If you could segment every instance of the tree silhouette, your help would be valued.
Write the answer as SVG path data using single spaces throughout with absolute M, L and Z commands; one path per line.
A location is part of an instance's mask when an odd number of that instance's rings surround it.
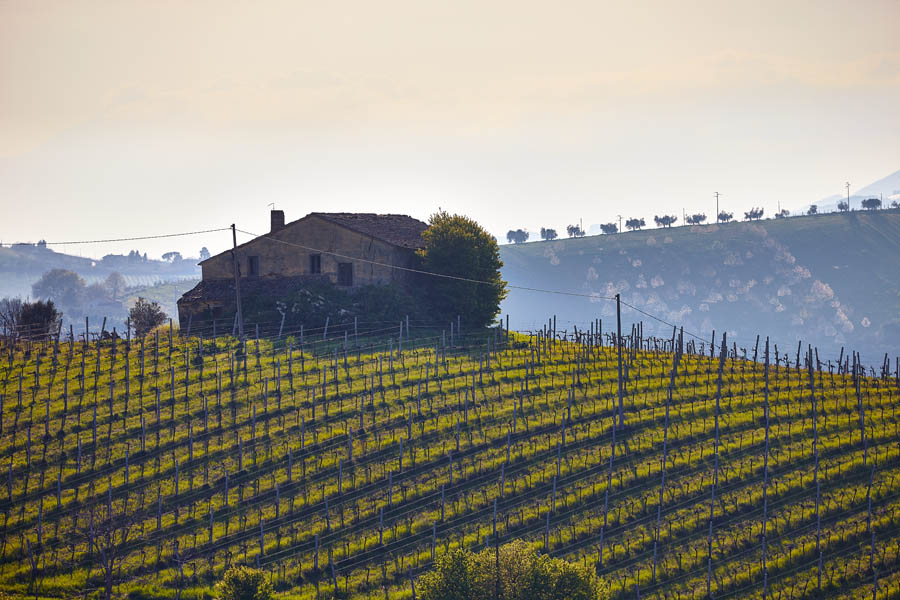
M 625 223 L 626 228 L 632 231 L 639 230 L 646 225 L 644 218 L 628 218 Z
M 205 247 L 205 246 L 201 248 L 199 255 L 200 261 L 208 259 L 212 256 L 211 255 L 207 247 Z
M 545 228 L 541 227 L 540 234 L 542 240 L 549 241 L 556 239 L 558 235 L 555 229 L 549 228 Z
M 718 215 L 718 220 L 721 222 L 726 222 L 726 223 L 732 220 L 733 218 L 733 213 L 730 213 L 725 211 L 721 211 Z
M 585 234 L 579 225 L 568 225 L 566 229 L 569 237 L 583 237 Z
M 785 218 L 791 215 L 790 211 L 786 209 L 782 209 L 775 215 L 776 219 Z
M 813 204 L 814 205 L 810 205 L 809 209 L 807 211 L 807 215 L 814 215 L 818 214 L 818 209 L 817 205 Z
M 764 209 L 760 208 L 753 208 L 749 211 L 744 213 L 745 217 L 745 220 L 760 220 L 764 214 Z
M 530 235 L 526 230 L 520 229 L 515 230 L 509 230 L 507 233 L 507 239 L 509 243 L 513 243 L 518 244 L 523 243 L 527 241 Z
M 658 216 L 654 216 L 654 220 L 658 228 L 659 227 L 669 227 L 677 221 L 677 217 L 674 215 L 663 215 L 662 217 Z
M 702 213 L 694 214 L 686 217 L 687 224 L 697 225 L 701 224 L 707 219 L 706 215 Z
M 850 210 L 849 202 L 843 200 L 838 202 L 837 207 L 838 208 L 840 212 L 846 212 Z
M 879 198 L 870 198 L 862 200 L 862 207 L 868 210 L 876 210 L 881 208 L 882 203 Z
M 127 286 L 125 278 L 119 272 L 111 272 L 103 283 L 103 287 L 108 297 L 114 301 L 119 301 L 124 295 Z
M 85 282 L 77 273 L 64 269 L 52 269 L 44 274 L 37 282 L 32 285 L 32 296 L 36 298 L 51 299 L 64 308 L 71 308 L 79 306 L 84 296 L 86 287 Z
M 182 256 L 179 252 L 175 251 L 171 251 L 163 254 L 161 258 L 170 262 L 176 262 L 182 260 Z
M 893 210 L 894 209 L 900 208 L 900 202 L 896 201 L 892 201 L 890 206 Z
M 600 225 L 602 233 L 605 234 L 614 234 L 618 232 L 618 229 L 615 223 L 607 223 Z

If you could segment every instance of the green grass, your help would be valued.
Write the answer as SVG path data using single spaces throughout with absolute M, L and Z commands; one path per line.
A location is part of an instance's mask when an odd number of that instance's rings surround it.
M 753 344 L 756 334 L 768 335 L 781 346 L 796 348 L 797 340 L 819 346 L 821 354 L 837 357 L 841 348 L 872 349 L 865 359 L 877 361 L 887 352 L 900 355 L 900 210 L 869 211 L 658 229 L 502 246 L 503 278 L 516 285 L 606 296 L 621 293 L 622 300 L 709 339 L 713 331 L 726 332 L 739 346 Z M 531 329 L 546 321 L 548 295 L 513 289 L 502 307 L 514 320 L 513 329 Z M 553 311 L 560 317 L 559 329 L 616 315 L 611 302 L 589 302 L 582 298 L 553 296 Z M 647 322 L 647 331 L 669 336 L 672 328 Z M 626 318 L 642 318 L 625 307 Z
M 103 593 L 102 552 L 115 551 L 114 591 L 134 597 L 205 597 L 228 564 L 260 565 L 286 598 L 316 598 L 338 594 L 353 597 L 411 597 L 409 578 L 428 568 L 434 553 L 456 547 L 483 548 L 496 510 L 499 539 L 527 538 L 546 552 L 594 565 L 620 597 L 703 597 L 706 593 L 710 500 L 715 469 L 718 358 L 686 351 L 672 374 L 674 354 L 634 348 L 627 351 L 623 430 L 613 431 L 617 412 L 617 372 L 615 348 L 518 336 L 507 347 L 493 330 L 466 336 L 450 349 L 436 330 L 404 342 L 402 352 L 381 333 L 344 352 L 343 338 L 301 348 L 292 340 L 248 342 L 246 354 L 234 339 L 173 339 L 164 331 L 158 338 L 5 348 L 0 365 L 2 404 L 0 590 L 54 597 Z M 861 378 L 858 396 L 853 376 L 786 365 L 782 356 L 769 370 L 768 391 L 762 364 L 730 357 L 724 361 L 718 416 L 718 483 L 713 511 L 712 588 L 717 597 L 762 597 L 762 526 L 765 521 L 769 597 L 813 597 L 817 575 L 814 435 L 818 442 L 818 484 L 824 595 L 871 597 L 874 578 L 868 564 L 873 550 L 882 595 L 897 588 L 900 546 L 900 389 L 895 379 Z M 764 461 L 768 461 L 768 484 L 763 492 Z

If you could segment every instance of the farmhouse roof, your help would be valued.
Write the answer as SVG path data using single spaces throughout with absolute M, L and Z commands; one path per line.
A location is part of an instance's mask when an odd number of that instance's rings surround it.
M 313 212 L 280 228 L 278 231 L 283 231 L 311 217 L 316 217 L 337 225 L 383 241 L 398 247 L 410 249 L 419 249 L 424 248 L 425 244 L 421 234 L 428 228 L 427 224 L 407 215 L 395 214 L 355 213 L 337 213 Z M 239 249 L 263 239 L 272 236 L 270 232 L 238 245 Z M 216 255 L 197 263 L 202 264 L 220 255 Z
M 353 213 L 334 213 L 316 212 L 310 214 L 333 223 L 370 236 L 400 247 L 415 249 L 424 248 L 424 241 L 421 234 L 427 229 L 428 225 L 407 215 L 395 214 Z

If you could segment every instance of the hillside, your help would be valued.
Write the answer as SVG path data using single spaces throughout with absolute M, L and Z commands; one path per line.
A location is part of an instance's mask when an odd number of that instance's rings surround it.
M 77 272 L 88 284 L 104 280 L 110 273 L 117 272 L 124 276 L 127 286 L 149 286 L 164 281 L 186 278 L 199 279 L 200 270 L 195 259 L 186 259 L 173 262 L 157 260 L 145 260 L 124 255 L 108 255 L 99 260 L 57 252 L 47 247 L 22 244 L 10 246 L 0 246 L 0 297 L 28 297 L 31 293 L 31 286 L 45 273 L 53 269 L 64 269 Z
M 796 217 L 748 223 L 678 227 L 501 247 L 504 278 L 512 284 L 608 297 L 620 293 L 624 301 L 708 339 L 714 331 L 728 331 L 729 337 L 745 347 L 754 343 L 757 334 L 769 335 L 783 348 L 795 348 L 798 340 L 819 346 L 820 352 L 836 358 L 842 346 L 860 351 L 867 362 L 880 363 L 885 353 L 900 354 L 900 210 Z M 585 325 L 595 318 L 611 319 L 616 314 L 610 301 L 538 293 L 513 289 L 503 306 L 514 329 L 538 329 L 550 311 L 560 317 L 559 329 Z M 646 329 L 668 338 L 672 329 L 629 311 L 627 319 L 644 318 Z
M 98 596 L 106 589 L 131 598 L 210 598 L 211 586 L 229 564 L 252 564 L 267 571 L 277 589 L 291 597 L 410 598 L 415 578 L 449 547 L 478 548 L 516 538 L 531 540 L 544 551 L 593 565 L 612 583 L 616 598 L 706 597 L 708 586 L 717 597 L 813 597 L 872 597 L 872 589 L 900 590 L 900 423 L 897 374 L 857 377 L 806 352 L 797 357 L 751 347 L 762 363 L 692 343 L 682 343 L 629 336 L 625 341 L 623 399 L 617 402 L 617 353 L 608 336 L 581 334 L 575 342 L 516 336 L 507 346 L 502 331 L 399 340 L 348 335 L 338 326 L 330 340 L 311 342 L 314 331 L 278 343 L 173 337 L 167 328 L 141 341 L 70 342 L 0 349 L 0 446 L 7 475 L 0 496 L 4 516 L 0 563 L 0 590 L 45 597 Z

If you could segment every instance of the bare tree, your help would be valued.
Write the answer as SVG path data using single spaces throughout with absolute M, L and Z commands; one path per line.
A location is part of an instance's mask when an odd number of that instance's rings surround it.
M 105 600 L 111 600 L 116 579 L 121 570 L 121 566 L 128 557 L 127 549 L 129 539 L 136 531 L 137 520 L 134 515 L 134 507 L 130 507 L 127 497 L 119 501 L 108 500 L 105 512 L 94 505 L 89 511 L 79 514 L 76 520 L 80 525 L 77 531 L 78 537 L 84 540 L 89 553 L 96 558 L 90 562 L 99 567 L 103 580 Z
M 4 298 L 0 300 L 0 331 L 2 331 L 4 336 L 16 339 L 19 334 L 23 302 L 20 298 Z
M 109 298 L 115 301 L 121 300 L 124 295 L 126 287 L 126 280 L 119 272 L 112 272 L 107 277 L 103 284 L 105 291 Z

